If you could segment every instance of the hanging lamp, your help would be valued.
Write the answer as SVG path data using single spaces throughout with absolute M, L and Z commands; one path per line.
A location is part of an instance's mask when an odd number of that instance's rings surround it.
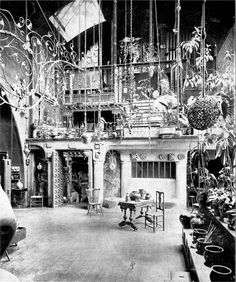
M 206 36 L 205 27 L 205 4 L 206 0 L 203 0 L 202 9 L 202 14 L 201 39 L 202 37 L 201 45 L 202 67 L 202 95 L 195 100 L 189 107 L 187 115 L 190 126 L 198 130 L 205 130 L 213 126 L 216 122 L 220 115 L 220 110 L 219 103 L 215 97 L 211 96 L 205 96 L 205 73 L 206 69 L 205 54 L 205 40 Z
M 110 151 L 109 160 L 109 166 L 110 170 L 114 171 L 115 170 L 117 165 L 117 161 L 115 155 L 116 154 L 112 151 L 111 153 Z

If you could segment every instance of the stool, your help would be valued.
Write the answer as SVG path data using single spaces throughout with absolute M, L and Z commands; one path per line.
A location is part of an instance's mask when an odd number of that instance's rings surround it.
M 43 196 L 37 195 L 38 196 L 34 195 L 36 196 L 31 196 L 30 199 L 30 207 L 35 206 L 41 205 L 39 206 L 43 207 Z

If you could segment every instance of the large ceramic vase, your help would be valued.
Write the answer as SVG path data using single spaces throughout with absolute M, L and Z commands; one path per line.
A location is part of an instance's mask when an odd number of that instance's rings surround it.
M 205 247 L 212 244 L 212 241 L 205 241 L 205 238 L 199 238 L 198 237 L 196 246 L 197 252 L 198 254 L 203 255 L 204 251 L 205 251 Z
M 204 219 L 198 216 L 194 216 L 196 217 L 191 218 L 190 223 L 191 228 L 194 229 L 200 229 L 198 228 L 202 229 L 204 227 L 205 223 Z
M 193 243 L 197 243 L 197 239 L 200 238 L 205 238 L 206 234 L 207 234 L 207 230 L 203 229 L 196 228 L 195 230 L 194 228 L 193 235 Z
M 129 196 L 131 200 L 132 201 L 136 201 L 136 202 L 140 201 L 141 196 L 139 192 L 137 191 L 132 191 Z
M 15 233 L 17 225 L 15 216 L 9 200 L 6 194 L 3 190 L 1 186 L 0 187 L 0 259 L 9 245 Z
M 188 229 L 192 228 L 191 227 L 190 223 L 191 219 L 195 216 L 191 215 L 187 215 L 181 214 L 179 217 L 179 219 L 180 221 L 183 226 L 183 228 Z
M 205 247 L 204 255 L 205 261 L 205 265 L 210 267 L 214 265 L 220 265 L 222 262 L 222 257 L 224 250 L 222 247 L 215 245 L 209 245 Z
M 141 199 L 145 199 L 146 191 L 143 189 L 139 189 L 139 194 L 140 192 Z
M 216 282 L 225 281 L 229 282 L 230 281 L 235 281 L 233 280 L 232 279 L 232 270 L 229 268 L 225 266 L 221 265 L 213 265 L 211 269 L 210 278 L 212 282 Z

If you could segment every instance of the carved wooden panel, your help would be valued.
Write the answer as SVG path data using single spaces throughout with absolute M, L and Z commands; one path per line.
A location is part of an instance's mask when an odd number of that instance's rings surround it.
M 55 207 L 60 205 L 63 203 L 64 187 L 64 177 L 63 170 L 62 155 L 57 151 L 56 150 L 53 159 L 54 166 L 53 167 L 54 182 L 53 189 L 54 189 L 53 194 L 53 206 Z

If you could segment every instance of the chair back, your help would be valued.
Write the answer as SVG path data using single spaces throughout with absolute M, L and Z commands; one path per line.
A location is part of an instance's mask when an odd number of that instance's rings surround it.
M 158 210 L 162 210 L 164 213 L 165 205 L 164 207 L 165 201 L 164 196 L 164 192 L 156 191 L 156 211 Z
M 86 192 L 89 204 L 90 203 L 99 203 L 99 195 L 100 189 L 86 189 Z

